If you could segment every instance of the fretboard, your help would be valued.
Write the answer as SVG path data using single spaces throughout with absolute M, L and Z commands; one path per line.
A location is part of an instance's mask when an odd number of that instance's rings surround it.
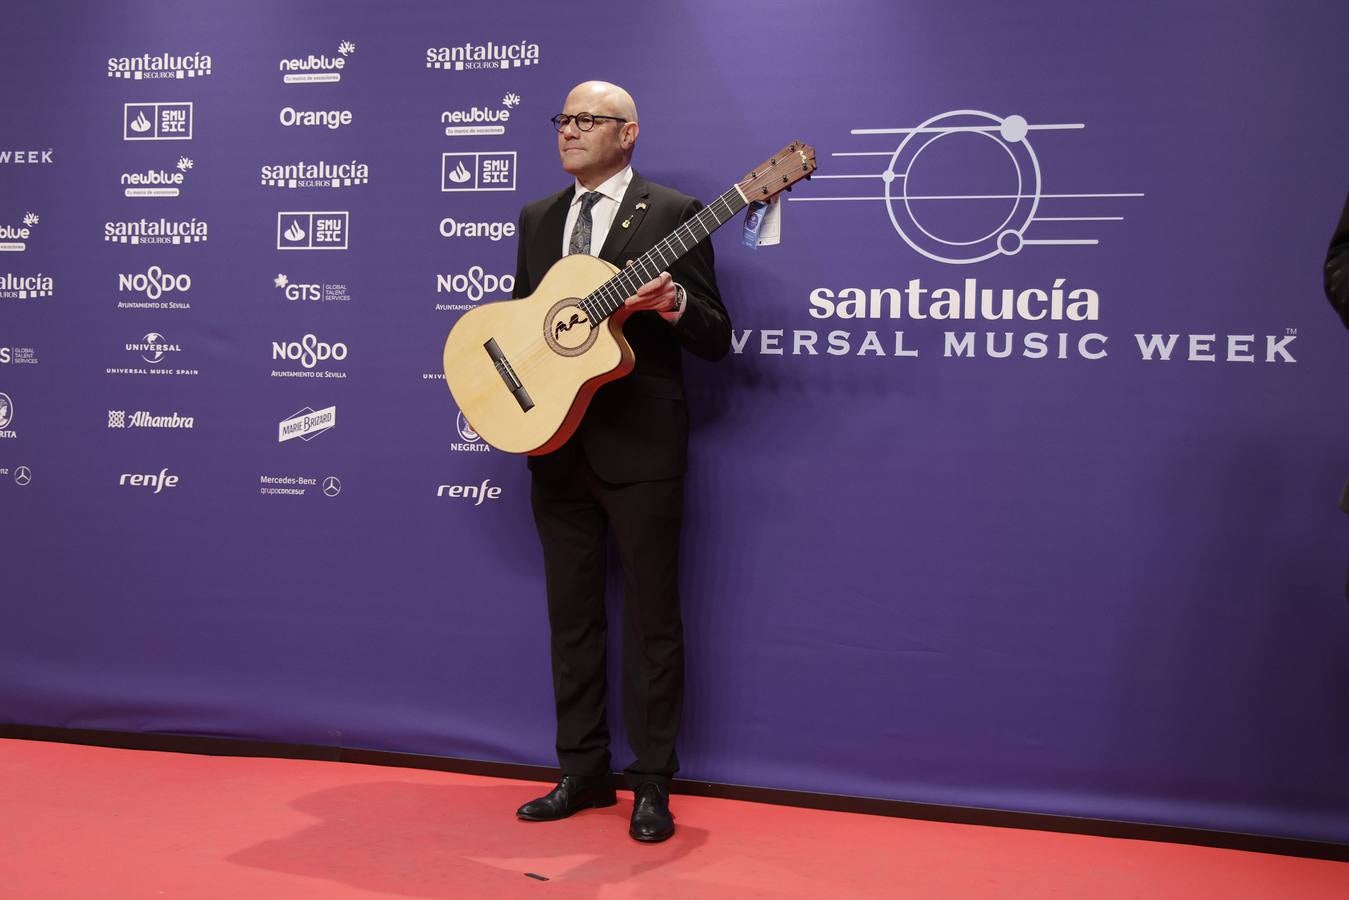
M 593 323 L 598 323 L 622 307 L 626 299 L 634 294 L 641 285 L 655 278 L 746 206 L 737 185 L 732 187 L 690 219 L 583 300 L 581 306 Z

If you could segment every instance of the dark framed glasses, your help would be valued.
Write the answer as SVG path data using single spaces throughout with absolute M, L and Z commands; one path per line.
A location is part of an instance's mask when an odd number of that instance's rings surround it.
M 626 119 L 621 117 L 602 115 L 594 115 L 587 112 L 583 112 L 575 115 L 563 114 L 556 115 L 550 119 L 557 132 L 561 133 L 569 124 L 574 123 L 579 131 L 586 132 L 591 131 L 598 120 L 611 120 L 622 123 L 627 123 Z

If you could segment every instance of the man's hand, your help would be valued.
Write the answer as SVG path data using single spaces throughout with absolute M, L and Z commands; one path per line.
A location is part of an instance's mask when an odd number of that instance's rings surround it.
M 664 315 L 672 313 L 676 306 L 677 290 L 671 275 L 667 272 L 662 272 L 658 277 L 642 285 L 635 294 L 625 300 L 625 306 L 633 311 L 642 310 L 653 310 Z

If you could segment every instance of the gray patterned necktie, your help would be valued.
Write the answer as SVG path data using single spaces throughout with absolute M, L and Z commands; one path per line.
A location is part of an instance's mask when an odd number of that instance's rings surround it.
M 597 192 L 588 192 L 581 197 L 581 207 L 570 238 L 568 254 L 589 254 L 591 250 L 592 228 L 593 224 L 592 215 L 592 209 L 595 204 L 603 196 Z

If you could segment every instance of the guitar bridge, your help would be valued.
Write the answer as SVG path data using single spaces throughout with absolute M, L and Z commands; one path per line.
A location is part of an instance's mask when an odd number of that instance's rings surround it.
M 483 346 L 492 361 L 495 368 L 510 392 L 524 412 L 528 412 L 535 404 L 503 352 L 499 348 L 497 341 L 493 338 L 485 342 Z

